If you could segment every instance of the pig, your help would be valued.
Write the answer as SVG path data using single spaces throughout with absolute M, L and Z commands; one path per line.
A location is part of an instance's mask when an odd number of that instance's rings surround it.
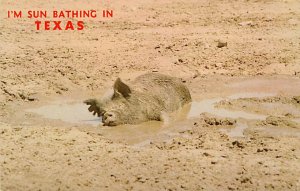
M 114 83 L 112 95 L 108 98 L 96 99 L 88 99 L 83 102 L 89 106 L 88 110 L 94 114 L 102 118 L 103 126 L 114 126 L 124 124 L 136 124 L 151 120 L 163 121 L 163 114 L 172 112 L 180 108 L 191 101 L 191 96 L 188 88 L 184 85 L 180 79 L 157 73 L 147 73 L 137 77 L 132 83 L 128 84 L 125 83 L 118 77 Z

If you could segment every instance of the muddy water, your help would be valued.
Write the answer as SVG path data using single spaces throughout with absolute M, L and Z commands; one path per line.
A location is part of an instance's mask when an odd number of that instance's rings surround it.
M 236 94 L 229 96 L 226 98 L 222 98 L 208 99 L 198 102 L 193 102 L 190 110 L 188 114 L 188 118 L 200 116 L 198 115 L 205 112 L 210 113 L 221 117 L 238 118 L 242 118 L 251 120 L 255 119 L 256 120 L 263 120 L 267 117 L 266 116 L 257 114 L 250 113 L 242 111 L 233 111 L 225 109 L 219 108 L 215 108 L 215 104 L 226 99 L 250 98 L 254 97 L 258 98 L 270 96 L 274 96 L 274 94 L 252 93 L 246 93 L 242 94 Z
M 77 124 L 82 126 L 89 125 L 94 126 L 94 129 L 108 138 L 112 140 L 123 142 L 130 144 L 136 144 L 140 145 L 147 144 L 157 139 L 162 140 L 167 140 L 179 134 L 179 132 L 188 128 L 190 120 L 205 112 L 222 117 L 227 117 L 236 119 L 257 120 L 264 120 L 267 116 L 241 111 L 233 111 L 215 107 L 215 104 L 225 99 L 232 99 L 252 97 L 263 97 L 270 96 L 273 94 L 250 93 L 252 94 L 235 94 L 226 98 L 221 98 L 207 99 L 197 102 L 193 102 L 185 106 L 180 110 L 170 115 L 166 115 L 163 122 L 155 121 L 151 121 L 135 125 L 122 125 L 114 127 L 110 127 L 102 126 L 101 118 L 95 117 L 88 111 L 88 107 L 80 101 L 71 101 L 55 102 L 38 108 L 26 110 L 40 115 L 44 118 L 59 120 L 70 123 Z M 230 136 L 242 137 L 244 130 L 249 126 L 244 122 L 238 122 L 235 128 L 224 131 Z
M 292 121 L 296 122 L 300 124 L 300 118 L 297 118 Z
M 271 136 L 291 136 L 300 138 L 300 133 L 299 129 L 293 128 L 289 128 L 288 130 L 284 128 L 278 127 L 274 127 L 270 128 L 264 128 L 262 132 L 261 130 L 261 133 L 264 134 Z
M 76 101 L 72 100 L 66 100 L 62 101 L 56 101 L 48 105 L 43 106 L 38 108 L 30 109 L 26 111 L 31 112 L 38 114 L 44 118 L 58 120 L 60 120 L 64 122 L 76 124 L 87 124 L 95 126 L 99 125 L 101 121 L 101 119 L 92 115 L 88 111 L 88 106 L 77 100 Z

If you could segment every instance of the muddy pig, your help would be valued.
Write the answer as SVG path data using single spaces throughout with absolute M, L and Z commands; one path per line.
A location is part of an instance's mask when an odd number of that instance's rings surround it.
M 162 114 L 173 112 L 191 101 L 191 96 L 187 87 L 182 83 L 180 79 L 157 73 L 147 73 L 137 77 L 129 86 L 123 82 L 118 77 L 113 86 L 113 93 L 109 98 L 95 99 L 89 99 L 83 102 L 90 106 L 88 110 L 94 114 L 102 118 L 103 125 L 112 126 L 123 124 L 135 124 L 151 120 L 162 120 Z

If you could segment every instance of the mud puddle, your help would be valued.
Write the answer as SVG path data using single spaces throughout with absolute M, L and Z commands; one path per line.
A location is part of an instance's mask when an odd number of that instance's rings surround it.
M 189 119 L 190 118 L 200 116 L 198 115 L 205 112 L 222 117 L 237 118 L 242 118 L 252 120 L 263 120 L 267 117 L 264 115 L 257 114 L 241 111 L 234 111 L 226 109 L 220 108 L 216 108 L 215 106 L 218 102 L 223 101 L 227 99 L 251 98 L 253 97 L 258 98 L 259 98 L 271 96 L 274 96 L 274 94 L 260 93 L 245 93 L 241 94 L 236 94 L 223 98 L 208 99 L 198 102 L 193 102 L 191 106 L 191 108 L 188 114 Z
M 264 127 L 266 128 L 259 129 L 261 134 L 264 134 L 268 136 L 280 137 L 285 136 L 296 137 L 300 138 L 300 133 L 299 129 L 291 128 L 288 129 L 288 130 L 284 128 L 278 127 L 274 127 L 270 128 L 268 127 Z
M 101 124 L 101 119 L 92 115 L 91 114 L 88 110 L 88 106 L 77 100 L 76 101 L 72 100 L 67 100 L 69 101 L 63 100 L 65 101 L 56 101 L 48 105 L 47 105 L 32 109 L 28 109 L 25 111 L 30 112 L 31 112 L 39 115 L 44 118 L 56 120 L 60 120 L 64 122 L 75 124 L 85 124 L 89 125 L 98 126 L 100 122 Z
M 253 120 L 264 120 L 267 116 L 241 111 L 234 111 L 221 108 L 216 108 L 215 105 L 220 101 L 227 99 L 233 99 L 255 97 L 262 97 L 271 96 L 274 94 L 250 93 L 245 94 L 236 94 L 223 98 L 206 99 L 198 102 L 193 102 L 185 106 L 180 110 L 172 114 L 166 116 L 164 122 L 155 121 L 151 121 L 135 125 L 123 125 L 112 127 L 102 126 L 101 118 L 93 116 L 88 110 L 88 106 L 82 103 L 82 101 L 57 101 L 41 107 L 27 110 L 29 112 L 35 113 L 47 119 L 60 120 L 67 123 L 78 124 L 80 128 L 87 128 L 86 125 L 91 126 L 88 130 L 96 131 L 100 133 L 111 140 L 126 143 L 132 145 L 141 145 L 148 144 L 152 141 L 159 140 L 167 140 L 178 135 L 180 131 L 188 129 L 191 125 L 191 120 L 198 117 L 203 113 L 209 113 L 221 117 L 227 117 L 236 119 Z M 247 122 L 238 122 L 235 128 L 227 129 L 220 129 L 224 132 L 233 137 L 244 137 L 243 131 L 248 128 Z

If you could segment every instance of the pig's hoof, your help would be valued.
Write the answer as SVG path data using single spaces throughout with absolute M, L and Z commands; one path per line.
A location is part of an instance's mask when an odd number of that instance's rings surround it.
M 91 106 L 87 109 L 91 112 L 93 112 L 93 115 L 96 115 L 96 113 L 99 118 L 101 115 L 100 109 L 97 104 L 97 100 L 95 99 L 87 99 L 89 100 L 85 100 L 84 103 L 88 105 L 89 105 Z

